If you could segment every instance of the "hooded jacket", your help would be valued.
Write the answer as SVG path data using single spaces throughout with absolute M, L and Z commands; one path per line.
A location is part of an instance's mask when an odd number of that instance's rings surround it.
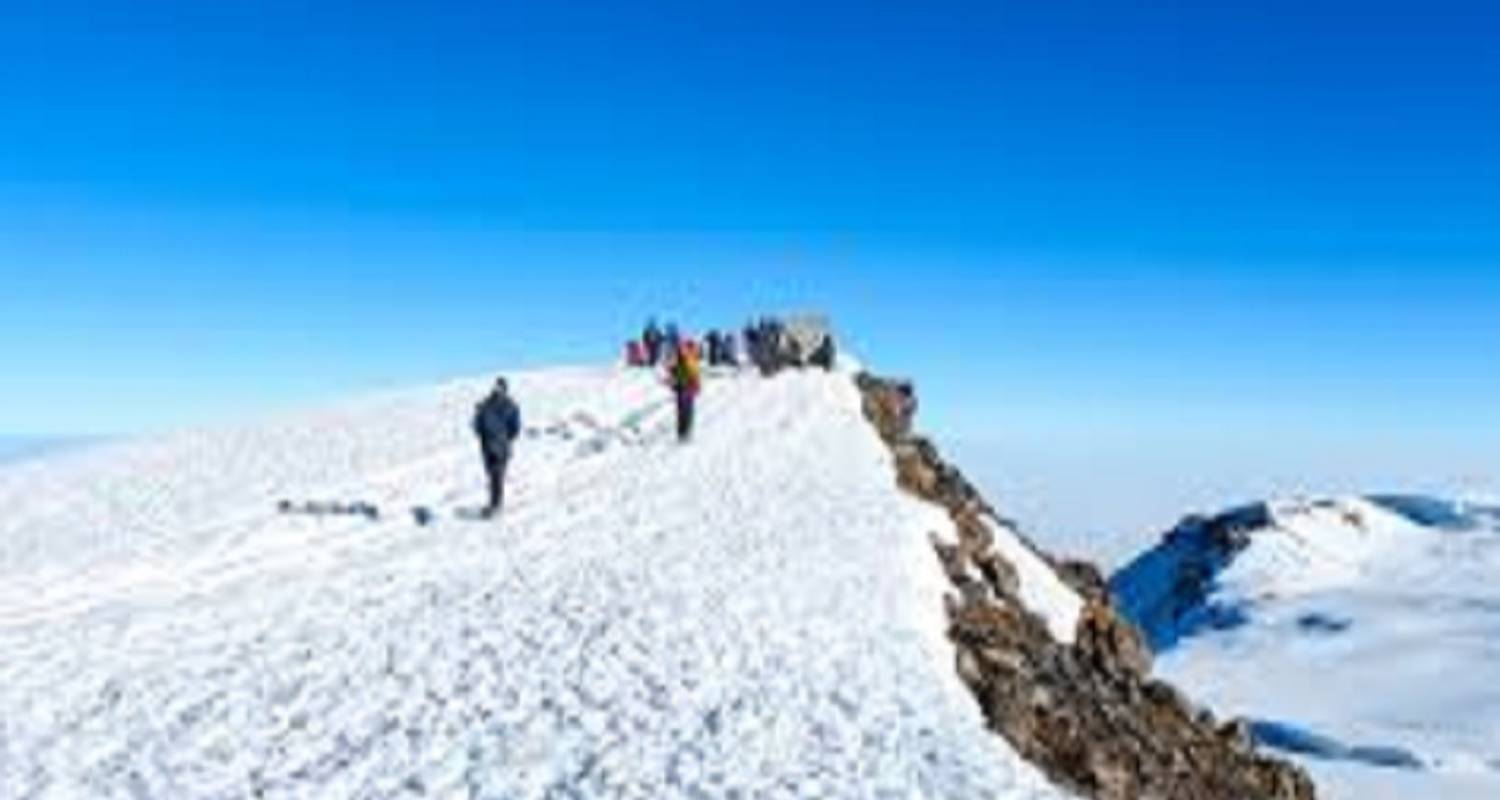
M 521 431 L 520 411 L 513 399 L 507 395 L 493 393 L 476 406 L 473 422 L 473 429 L 487 451 L 497 454 L 508 454 L 512 443 Z

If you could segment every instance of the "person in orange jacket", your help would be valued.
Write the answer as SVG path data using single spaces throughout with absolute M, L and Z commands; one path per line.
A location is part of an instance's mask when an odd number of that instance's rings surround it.
M 693 428 L 696 397 L 701 388 L 701 366 L 696 349 L 683 340 L 672 355 L 667 367 L 668 371 L 668 384 L 672 389 L 676 402 L 678 440 L 685 442 L 691 438 Z

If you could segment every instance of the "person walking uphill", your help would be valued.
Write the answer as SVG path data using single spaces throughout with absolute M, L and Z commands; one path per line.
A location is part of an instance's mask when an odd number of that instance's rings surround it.
M 675 350 L 668 364 L 668 382 L 675 396 L 677 417 L 677 430 L 679 441 L 686 442 L 692 437 L 696 397 L 701 387 L 701 368 L 695 348 L 689 347 L 686 342 L 681 342 Z
M 489 502 L 481 514 L 489 519 L 502 508 L 504 500 L 504 483 L 514 441 L 521 431 L 520 409 L 509 394 L 507 381 L 503 377 L 497 379 L 490 394 L 476 406 L 473 428 L 480 441 L 483 464 L 488 478 Z

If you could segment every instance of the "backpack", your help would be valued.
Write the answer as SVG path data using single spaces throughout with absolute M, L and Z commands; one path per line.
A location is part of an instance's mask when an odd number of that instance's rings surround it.
M 675 359 L 672 368 L 673 388 L 685 390 L 696 395 L 701 386 L 701 368 L 696 352 L 688 348 L 683 348 L 683 352 Z

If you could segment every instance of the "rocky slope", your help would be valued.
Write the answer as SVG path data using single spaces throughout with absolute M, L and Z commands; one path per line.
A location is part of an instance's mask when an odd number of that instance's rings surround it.
M 952 589 L 947 598 L 948 634 L 956 648 L 956 670 L 982 708 L 990 727 L 1053 779 L 1091 797 L 1112 800 L 1140 798 L 1308 800 L 1316 795 L 1311 781 L 1298 766 L 1257 753 L 1245 724 L 1237 721 L 1220 722 L 1168 684 L 1151 678 L 1151 655 L 1139 632 L 1116 612 L 1097 570 L 1084 563 L 1048 560 L 1086 602 L 1073 630 L 1060 636 L 1025 601 L 1014 563 L 996 546 L 998 533 L 1008 542 L 1022 541 L 1013 524 L 998 515 L 956 468 L 944 461 L 933 444 L 912 431 L 918 401 L 910 383 L 861 374 L 857 379 L 865 413 L 893 454 L 900 487 L 947 510 L 957 531 L 957 541 L 933 541 Z

